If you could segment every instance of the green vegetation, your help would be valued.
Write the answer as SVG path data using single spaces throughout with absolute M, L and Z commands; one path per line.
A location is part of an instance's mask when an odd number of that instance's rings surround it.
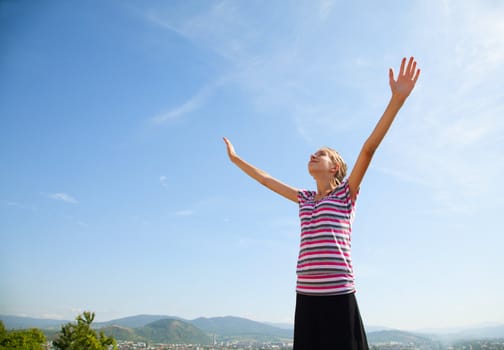
M 189 323 L 183 321 L 171 319 L 165 319 L 150 323 L 144 327 L 138 329 L 138 333 L 142 336 L 156 343 L 196 344 L 210 344 L 212 339 L 202 331 Z
M 115 325 L 100 329 L 106 334 L 112 336 L 119 340 L 135 341 L 153 343 L 180 344 L 211 344 L 212 339 L 200 329 L 184 321 L 172 319 L 162 319 L 150 323 L 142 327 L 134 329 Z
M 116 342 L 113 337 L 108 337 L 102 332 L 98 334 L 90 327 L 96 314 L 89 312 L 85 312 L 76 318 L 77 323 L 68 323 L 62 326 L 61 331 L 53 342 L 54 348 L 61 350 L 80 350 L 84 349 L 89 350 L 102 350 L 117 349 Z
M 6 330 L 2 321 L 0 321 L 0 350 L 43 350 L 46 339 L 44 335 L 40 330 L 36 329 L 20 330 L 8 331 Z

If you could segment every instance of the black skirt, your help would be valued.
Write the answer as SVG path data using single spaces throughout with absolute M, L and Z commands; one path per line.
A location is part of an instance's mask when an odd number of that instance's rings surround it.
M 312 296 L 297 294 L 295 316 L 294 339 L 294 345 L 293 350 L 369 350 L 364 328 L 359 311 L 355 295 L 351 294 L 328 296 Z

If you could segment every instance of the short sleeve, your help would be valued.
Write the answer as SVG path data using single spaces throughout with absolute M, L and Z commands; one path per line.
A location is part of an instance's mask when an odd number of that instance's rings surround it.
M 355 200 L 352 200 L 352 198 L 349 185 L 348 183 L 348 179 L 346 179 L 335 189 L 334 193 L 336 193 L 343 198 L 344 198 L 345 202 L 349 204 L 352 208 L 355 206 L 355 203 L 359 193 L 359 189 L 356 194 Z
M 309 200 L 313 197 L 313 193 L 311 191 L 307 190 L 298 190 L 297 197 L 299 205 L 301 205 L 305 203 L 305 202 Z

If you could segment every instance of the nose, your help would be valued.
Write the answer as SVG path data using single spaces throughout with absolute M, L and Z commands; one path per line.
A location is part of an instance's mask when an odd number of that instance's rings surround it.
M 310 160 L 313 160 L 317 158 L 317 155 L 315 154 L 311 154 L 310 156 Z

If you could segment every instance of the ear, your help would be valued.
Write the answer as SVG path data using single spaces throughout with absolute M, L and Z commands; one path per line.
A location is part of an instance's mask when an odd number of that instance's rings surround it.
M 339 168 L 339 166 L 335 164 L 334 166 L 330 168 L 330 170 L 332 174 L 336 174 L 338 172 Z

